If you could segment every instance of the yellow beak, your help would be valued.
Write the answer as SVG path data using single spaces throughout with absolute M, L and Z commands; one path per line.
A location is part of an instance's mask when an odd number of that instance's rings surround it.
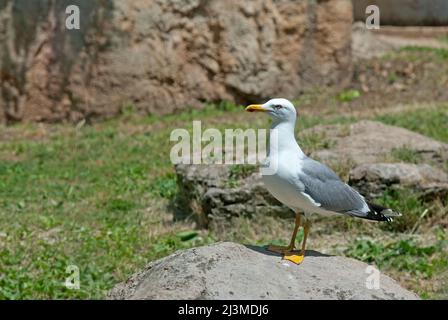
M 257 104 L 252 104 L 254 105 L 249 105 L 245 110 L 249 112 L 267 112 L 268 110 L 264 108 L 263 109 L 263 105 Z

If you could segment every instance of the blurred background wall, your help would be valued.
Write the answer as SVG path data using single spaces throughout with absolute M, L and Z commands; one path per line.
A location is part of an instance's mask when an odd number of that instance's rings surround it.
M 373 4 L 378 6 L 380 10 L 380 16 L 381 24 L 386 25 L 400 25 L 404 26 L 421 25 L 448 25 L 448 0 L 353 0 L 354 12 L 355 21 L 364 21 L 366 16 L 365 13 L 365 8 L 369 5 Z
M 185 108 L 199 107 L 207 102 L 227 100 L 240 103 L 253 102 L 276 96 L 295 98 L 306 88 L 321 85 L 342 85 L 351 79 L 351 49 L 352 4 L 350 0 L 328 0 L 324 1 L 306 0 L 256 0 L 244 2 L 236 0 L 128 0 L 96 1 L 68 0 L 0 0 L 0 68 L 1 72 L 0 121 L 8 123 L 18 121 L 77 121 L 84 118 L 109 117 L 117 114 L 126 105 L 132 105 L 142 113 L 171 113 Z M 65 25 L 65 8 L 72 3 L 80 7 L 80 30 L 66 30 Z

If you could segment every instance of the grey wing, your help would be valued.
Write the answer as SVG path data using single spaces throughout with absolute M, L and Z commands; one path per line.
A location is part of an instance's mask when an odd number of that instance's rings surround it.
M 325 165 L 310 158 L 306 158 L 304 162 L 301 173 L 299 173 L 299 179 L 304 187 L 303 193 L 314 201 L 318 205 L 325 210 L 357 216 L 363 216 L 368 214 L 369 208 L 364 198 L 356 191 L 339 179 L 335 172 Z

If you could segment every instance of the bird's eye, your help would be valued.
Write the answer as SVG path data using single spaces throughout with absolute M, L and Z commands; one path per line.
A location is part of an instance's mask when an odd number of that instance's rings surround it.
M 282 106 L 280 105 L 275 105 L 273 106 L 275 110 L 278 110 L 282 108 Z

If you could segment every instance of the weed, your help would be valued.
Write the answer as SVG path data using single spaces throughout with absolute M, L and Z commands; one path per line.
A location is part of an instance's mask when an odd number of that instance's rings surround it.
M 151 188 L 153 194 L 167 199 L 173 199 L 175 196 L 177 192 L 177 181 L 176 176 L 172 173 L 170 173 L 166 175 L 158 178 L 152 183 Z
M 439 240 L 434 244 L 427 246 L 419 246 L 416 241 L 410 238 L 392 242 L 386 245 L 369 240 L 363 239 L 359 239 L 352 244 L 345 252 L 346 255 L 369 263 L 374 263 L 381 269 L 388 269 L 392 268 L 401 271 L 406 271 L 412 274 L 417 274 L 427 278 L 432 276 L 438 268 L 446 266 L 447 262 L 441 257 L 435 254 L 443 252 L 448 243 L 446 240 Z
M 398 232 L 411 231 L 419 219 L 423 212 L 427 209 L 427 205 L 422 200 L 419 193 L 408 189 L 400 189 L 388 188 L 376 202 L 379 204 L 402 213 L 402 216 L 395 218 L 393 222 L 384 224 L 381 225 L 387 230 L 397 231 Z
M 408 112 L 402 112 L 394 114 L 388 114 L 379 116 L 375 119 L 389 125 L 400 126 L 444 142 L 448 143 L 448 104 L 441 104 L 437 108 L 429 110 L 425 109 Z
M 393 149 L 391 153 L 392 158 L 396 161 L 399 161 L 409 163 L 417 164 L 421 162 L 422 161 L 422 157 L 419 153 L 412 149 L 406 146 L 401 147 Z
M 408 52 L 431 53 L 435 55 L 439 58 L 444 60 L 448 59 L 448 49 L 444 48 L 420 47 L 422 46 L 407 46 L 400 49 L 400 51 L 404 52 Z
M 337 97 L 338 100 L 342 102 L 350 102 L 360 97 L 361 95 L 361 94 L 358 90 L 352 89 L 350 90 L 344 91 L 340 93 Z

